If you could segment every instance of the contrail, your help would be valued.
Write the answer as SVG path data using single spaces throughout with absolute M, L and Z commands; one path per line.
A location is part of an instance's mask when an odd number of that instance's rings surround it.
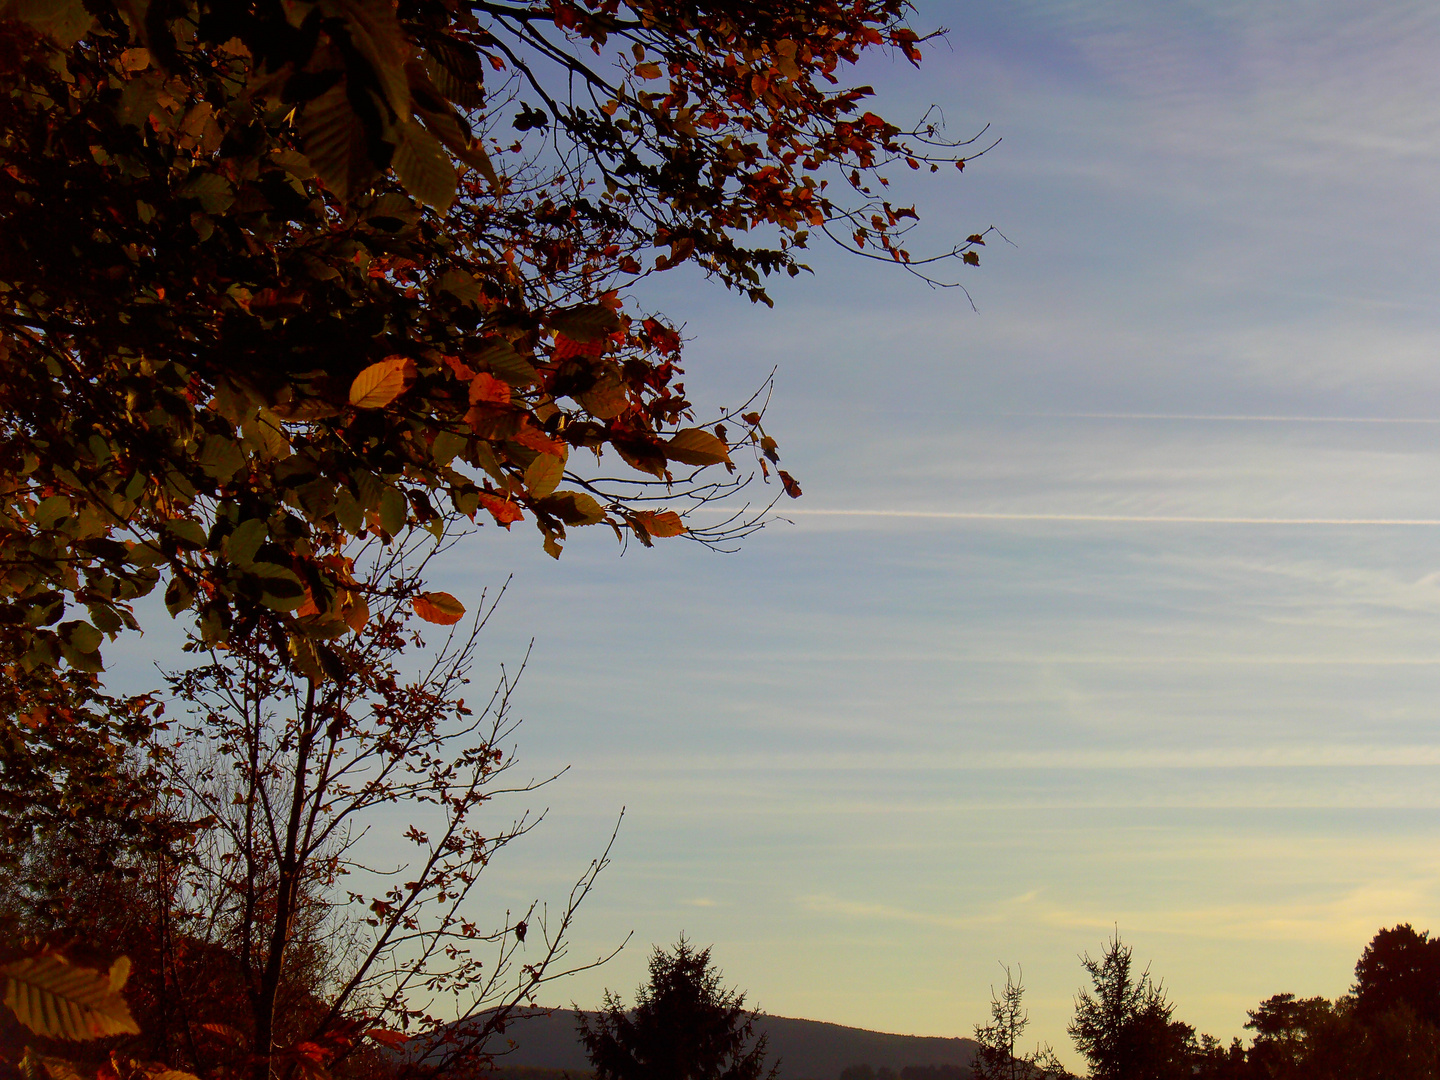
M 1388 424 L 1433 425 L 1440 424 L 1440 418 L 1363 417 L 1273 415 L 1136 413 L 1048 412 L 1017 412 L 1002 414 L 1013 417 L 1067 419 L 1134 420 L 1214 422 L 1307 423 L 1342 424 Z
M 983 521 L 1169 524 L 1281 526 L 1360 526 L 1431 527 L 1440 526 L 1440 519 L 1392 518 L 1321 518 L 1229 517 L 1209 516 L 1030 513 L 861 509 L 785 508 L 775 510 L 776 517 L 804 516 L 851 517 Z M 710 507 L 709 512 L 721 512 L 722 508 Z

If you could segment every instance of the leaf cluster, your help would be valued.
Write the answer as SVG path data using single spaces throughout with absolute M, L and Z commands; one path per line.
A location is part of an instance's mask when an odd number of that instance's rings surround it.
M 845 229 L 856 247 L 910 264 L 900 238 L 915 214 L 880 197 L 886 165 L 964 165 L 964 153 L 930 124 L 905 129 L 861 108 L 869 88 L 847 85 L 842 72 L 877 47 L 918 62 L 921 37 L 904 25 L 901 0 L 780 4 L 559 0 L 543 8 L 484 2 L 129 0 L 7 0 L 0 16 L 0 398 L 0 646 L 22 668 L 99 668 L 101 637 L 136 628 L 133 602 L 163 582 L 170 613 L 193 611 L 209 644 L 260 631 L 287 648 L 298 671 L 334 675 L 334 639 L 364 623 L 369 599 L 356 590 L 344 553 L 350 543 L 480 515 L 505 527 L 530 516 L 557 558 L 569 528 L 604 523 L 642 543 L 682 534 L 710 538 L 662 503 L 680 494 L 706 501 L 734 485 L 695 480 L 696 470 L 732 464 L 733 444 L 751 444 L 764 471 L 777 455 L 754 409 L 699 427 L 681 378 L 679 334 L 660 317 L 627 313 L 620 290 L 688 261 L 762 302 L 767 274 L 797 271 L 809 229 Z M 631 487 L 574 464 L 574 451 L 618 457 Z

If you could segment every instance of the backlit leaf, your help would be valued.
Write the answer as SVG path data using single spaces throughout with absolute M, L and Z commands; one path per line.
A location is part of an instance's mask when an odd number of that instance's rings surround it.
M 687 531 L 680 516 L 675 511 L 655 512 L 642 511 L 635 515 L 636 520 L 650 536 L 658 538 L 671 537 L 681 535 Z
M 412 600 L 412 606 L 416 614 L 425 621 L 441 625 L 452 625 L 460 621 L 465 616 L 465 607 L 454 596 L 446 592 L 424 592 Z
M 393 355 L 362 370 L 352 383 L 349 393 L 349 402 L 357 408 L 366 409 L 382 408 L 397 399 L 405 390 L 416 375 L 415 363 L 411 358 L 399 355 Z
M 507 528 L 512 523 L 523 519 L 523 514 L 520 507 L 515 503 L 486 492 L 480 492 L 479 497 L 480 504 L 490 513 L 497 523 Z
M 58 953 L 44 953 L 0 966 L 0 976 L 4 987 L 3 1000 L 23 1025 L 37 1034 L 48 1037 L 83 1040 L 123 1034 L 138 1034 L 139 1030 L 118 987 L 113 987 L 110 974 L 70 963 Z
M 538 454 L 525 471 L 525 484 L 534 497 L 544 497 L 552 494 L 563 477 L 565 464 L 561 458 L 547 454 Z
M 710 432 L 697 428 L 678 431 L 665 446 L 666 457 L 695 467 L 730 462 L 728 449 L 723 442 Z

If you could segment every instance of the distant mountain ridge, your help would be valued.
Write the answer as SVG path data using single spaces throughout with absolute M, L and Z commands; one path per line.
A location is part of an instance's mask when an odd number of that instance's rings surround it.
M 886 1067 L 897 1074 L 906 1065 L 968 1067 L 977 1047 L 972 1039 L 905 1035 L 872 1031 L 819 1021 L 762 1015 L 756 1029 L 769 1037 L 770 1060 L 780 1059 L 780 1080 L 838 1080 L 841 1071 L 851 1065 L 868 1064 L 877 1069 Z M 532 1009 L 519 1010 L 492 1044 L 501 1070 L 519 1069 L 566 1070 L 576 1073 L 588 1073 L 590 1067 L 576 1030 L 575 1012 L 570 1009 Z

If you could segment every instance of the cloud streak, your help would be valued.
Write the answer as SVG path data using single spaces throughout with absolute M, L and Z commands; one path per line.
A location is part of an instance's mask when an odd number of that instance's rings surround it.
M 1166 524 L 1197 525 L 1375 527 L 1440 527 L 1440 518 L 1295 517 L 1291 518 L 1172 515 L 1145 515 L 915 510 L 848 508 L 785 509 L 780 517 L 829 517 L 965 521 Z M 733 513 L 719 507 L 706 509 L 713 513 Z

